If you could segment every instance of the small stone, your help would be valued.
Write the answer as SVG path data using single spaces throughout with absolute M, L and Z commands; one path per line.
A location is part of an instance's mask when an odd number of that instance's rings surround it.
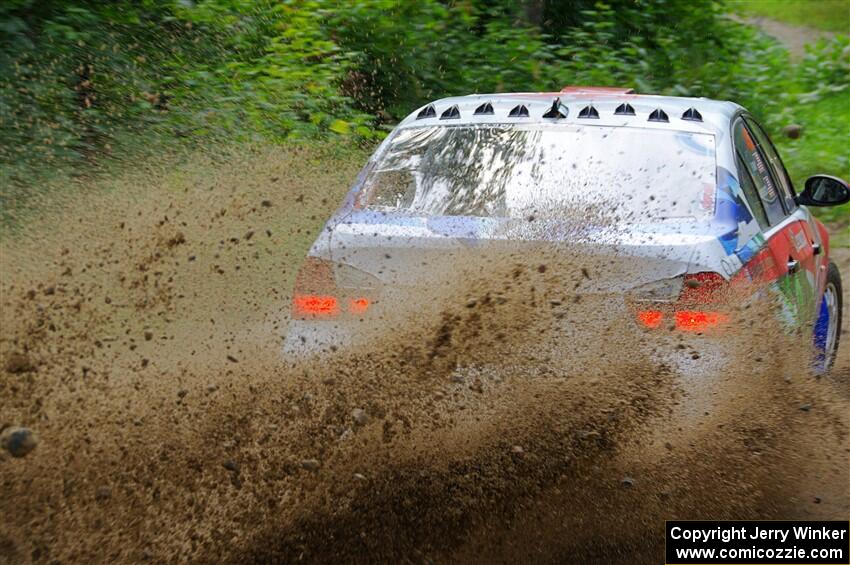
M 802 134 L 802 126 L 798 124 L 789 124 L 783 128 L 783 133 L 790 139 L 798 139 Z
M 238 363 L 238 361 L 235 357 L 231 355 L 227 355 L 226 357 L 228 361 L 232 362 L 233 363 Z
M 799 406 L 799 410 L 806 412 L 810 411 L 811 407 L 811 404 L 807 403 L 806 403 Z
M 700 359 L 700 354 L 695 352 L 693 353 L 692 353 L 691 357 L 693 360 L 697 360 Z
M 300 465 L 302 469 L 313 472 L 318 470 L 321 465 L 319 461 L 315 459 L 306 459 L 301 461 Z
M 352 411 L 352 417 L 356 424 L 362 426 L 369 422 L 369 417 L 365 410 L 357 408 Z
M 326 377 L 328 378 L 323 379 L 322 383 L 327 386 L 331 386 L 335 384 L 336 383 L 336 379 L 332 377 Z
M 636 482 L 635 479 L 628 476 L 622 478 L 620 482 L 623 487 L 626 488 L 630 488 L 634 486 Z
M 271 200 L 265 199 L 261 201 L 261 206 L 265 208 L 268 208 L 272 206 L 272 204 Z
M 469 308 L 473 308 L 477 305 L 477 301 L 475 299 L 471 299 L 466 302 L 466 307 Z
M 523 455 L 525 452 L 523 447 L 519 445 L 516 445 L 512 446 L 511 451 L 514 454 L 519 455 Z
M 665 442 L 664 445 L 665 449 L 670 450 L 674 449 L 673 448 L 673 445 L 669 442 Z
M 231 472 L 238 473 L 239 471 L 239 467 L 238 465 L 235 461 L 231 460 L 227 460 L 221 464 L 227 470 Z
M 214 384 L 209 384 L 206 389 L 208 393 L 212 393 L 218 390 L 218 385 Z
M 353 477 L 357 480 L 362 481 L 363 481 L 367 480 L 365 475 L 364 475 L 360 473 L 354 473 Z
M 103 501 L 107 500 L 111 498 L 112 494 L 111 488 L 107 486 L 101 486 L 96 489 L 95 495 L 95 499 L 99 501 Z
M 813 502 L 816 504 L 820 504 L 822 501 L 823 500 L 819 497 L 815 496 L 813 499 Z
M 0 433 L 0 446 L 7 451 L 14 457 L 18 458 L 23 457 L 30 453 L 38 445 L 38 440 L 31 429 L 23 427 L 8 427 Z

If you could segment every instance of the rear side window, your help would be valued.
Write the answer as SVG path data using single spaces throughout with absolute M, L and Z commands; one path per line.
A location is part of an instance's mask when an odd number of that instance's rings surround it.
M 747 201 L 753 214 L 757 220 L 762 229 L 769 228 L 769 224 L 764 207 L 758 194 L 756 186 L 740 156 L 737 160 L 737 164 L 740 174 L 740 183 Z
M 737 156 L 754 183 L 756 191 L 763 205 L 769 224 L 774 225 L 782 221 L 786 217 L 779 191 L 773 178 L 767 161 L 752 135 L 746 127 L 742 119 L 738 119 L 734 126 L 734 140 Z
M 773 174 L 773 178 L 778 182 L 780 193 L 785 202 L 786 210 L 793 211 L 796 207 L 793 188 L 790 179 L 784 166 L 773 144 L 761 126 L 756 122 L 750 118 L 745 118 L 749 130 L 754 137 L 760 150 L 767 158 L 768 164 Z

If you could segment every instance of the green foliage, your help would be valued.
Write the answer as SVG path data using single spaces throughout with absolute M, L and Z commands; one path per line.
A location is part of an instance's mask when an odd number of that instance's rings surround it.
M 368 142 L 381 137 L 389 125 L 430 100 L 444 96 L 493 91 L 552 91 L 568 84 L 634 86 L 638 91 L 735 100 L 751 109 L 774 133 L 802 113 L 816 128 L 828 123 L 817 115 L 822 103 L 847 90 L 849 40 L 845 37 L 815 46 L 797 68 L 790 63 L 786 50 L 754 29 L 723 17 L 724 6 L 714 0 L 573 0 L 567 9 L 558 0 L 420 0 L 412 3 L 393 0 L 121 0 L 115 3 L 92 0 L 8 0 L 0 6 L 0 197 L 8 207 L 10 194 L 27 195 L 40 179 L 55 171 L 68 170 L 77 175 L 90 175 L 115 156 L 130 159 L 138 152 L 178 144 L 208 143 L 220 138 L 297 142 L 325 136 L 347 136 Z M 833 147 L 831 133 L 817 151 L 847 156 Z
M 799 72 L 800 84 L 812 96 L 843 91 L 850 85 L 850 45 L 850 36 L 837 36 L 829 40 L 820 39 L 815 45 L 806 46 L 806 55 L 800 66 Z

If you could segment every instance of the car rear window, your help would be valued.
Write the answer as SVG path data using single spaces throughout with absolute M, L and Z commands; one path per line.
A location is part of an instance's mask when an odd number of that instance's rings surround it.
M 713 135 L 665 130 L 601 126 L 501 124 L 405 128 L 396 132 L 366 178 L 358 203 L 372 209 L 401 210 L 423 215 L 456 215 L 499 217 L 596 215 L 615 220 L 664 219 L 672 218 L 701 219 L 713 213 L 716 182 L 715 140 Z

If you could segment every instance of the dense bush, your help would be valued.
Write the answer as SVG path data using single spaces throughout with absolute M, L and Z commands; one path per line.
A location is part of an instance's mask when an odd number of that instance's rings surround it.
M 829 40 L 821 40 L 813 46 L 807 46 L 807 53 L 800 67 L 801 86 L 810 94 L 825 94 L 843 91 L 850 86 L 850 47 L 850 36 L 836 36 Z
M 384 125 L 397 120 L 424 102 L 441 96 L 473 92 L 552 90 L 567 84 L 630 85 L 641 91 L 734 99 L 774 121 L 799 89 L 789 87 L 792 68 L 783 49 L 751 29 L 722 17 L 723 6 L 713 0 L 576 0 L 567 6 L 555 0 L 421 0 L 416 2 L 311 0 L 127 0 L 105 3 L 94 0 L 7 0 L 0 8 L 0 183 L 31 183 L 34 173 L 68 164 L 84 174 L 110 155 L 127 155 L 136 147 L 222 137 L 294 140 L 339 134 L 368 139 L 380 136 Z M 847 42 L 839 40 L 812 53 L 801 66 L 806 92 L 815 92 L 825 84 L 847 84 Z

